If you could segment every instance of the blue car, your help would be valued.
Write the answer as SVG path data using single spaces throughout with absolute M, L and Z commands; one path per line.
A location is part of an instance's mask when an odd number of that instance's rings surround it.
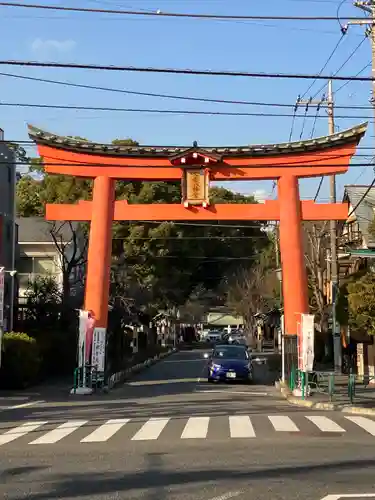
M 253 380 L 253 368 L 251 356 L 243 345 L 229 345 L 225 344 L 216 346 L 213 351 L 208 364 L 208 382 L 221 381 L 243 381 L 249 383 Z

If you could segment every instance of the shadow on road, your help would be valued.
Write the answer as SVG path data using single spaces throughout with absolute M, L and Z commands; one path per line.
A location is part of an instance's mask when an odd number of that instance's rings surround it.
M 142 498 L 149 500 L 166 500 L 171 490 L 181 487 L 181 493 L 190 485 L 205 487 L 210 484 L 232 481 L 241 486 L 252 485 L 282 479 L 283 485 L 288 479 L 292 480 L 307 481 L 311 478 L 316 482 L 325 481 L 334 474 L 340 472 L 350 471 L 354 474 L 375 466 L 375 459 L 355 460 L 341 460 L 318 464 L 307 464 L 288 466 L 272 466 L 264 467 L 249 465 L 246 471 L 231 467 L 213 468 L 209 470 L 181 470 L 175 471 L 163 469 L 162 453 L 147 454 L 148 470 L 133 473 L 109 472 L 101 472 L 77 474 L 49 474 L 48 490 L 35 493 L 30 492 L 27 499 L 32 500 L 89 498 L 98 495 L 111 495 L 116 494 L 116 498 L 128 498 L 127 493 L 139 491 L 144 491 Z M 371 475 L 367 475 L 367 481 L 371 481 Z M 373 487 L 365 482 L 364 487 Z

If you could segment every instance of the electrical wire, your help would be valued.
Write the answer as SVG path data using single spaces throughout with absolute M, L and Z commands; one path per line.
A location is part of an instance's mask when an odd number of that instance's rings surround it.
M 364 200 L 372 188 L 375 184 L 375 176 L 372 182 L 368 187 L 367 189 L 358 202 L 348 215 L 348 218 L 353 214 L 358 207 Z
M 108 107 L 85 106 L 33 103 L 18 103 L 0 102 L 0 107 L 36 108 L 41 109 L 57 109 L 62 110 L 110 112 L 141 113 L 191 115 L 202 115 L 225 116 L 244 116 L 267 117 L 276 117 L 280 118 L 287 117 L 293 117 L 293 114 L 281 113 L 247 112 L 235 111 L 236 112 L 224 111 L 184 110 L 180 109 L 163 109 L 141 108 L 130 108 Z M 372 116 L 358 115 L 336 115 L 336 118 L 349 119 L 373 120 Z M 323 116 L 309 116 L 305 110 L 305 118 L 313 119 L 326 118 Z
M 110 14 L 132 16 L 163 17 L 193 19 L 231 20 L 233 21 L 240 20 L 267 20 L 286 21 L 290 20 L 301 21 L 337 21 L 337 16 L 291 16 L 257 15 L 227 15 L 188 13 L 164 12 L 159 9 L 156 11 L 146 11 L 107 9 L 101 9 L 74 7 L 66 7 L 54 5 L 29 4 L 10 2 L 0 2 L 0 6 L 15 8 L 37 9 L 54 11 L 77 12 L 95 14 Z M 368 17 L 355 17 L 351 16 L 344 18 L 350 20 L 368 20 Z
M 314 202 L 316 202 L 318 197 L 324 180 L 324 176 L 323 175 L 320 179 L 320 180 L 316 193 L 314 197 Z
M 289 73 L 250 72 L 230 70 L 210 70 L 190 69 L 166 68 L 105 65 L 73 63 L 46 62 L 14 60 L 0 60 L 0 66 L 8 65 L 12 66 L 29 67 L 57 68 L 95 70 L 104 71 L 154 73 L 165 74 L 176 74 L 210 76 L 259 78 L 280 79 L 310 79 L 366 82 L 367 81 L 375 81 L 375 77 L 370 76 L 366 77 L 354 76 L 324 75 Z
M 176 100 L 224 104 L 230 104 L 252 106 L 257 106 L 289 108 L 296 105 L 285 103 L 262 102 L 241 100 L 211 99 L 213 98 L 185 96 L 179 95 L 142 92 L 116 88 L 96 86 L 92 85 L 75 83 L 58 80 L 53 80 L 9 73 L 0 72 L 0 76 L 10 77 L 12 78 L 30 81 L 60 85 L 70 87 L 96 90 L 100 91 L 120 93 L 132 95 L 161 98 Z M 359 105 L 336 105 L 334 109 L 360 109 L 373 110 L 373 106 Z M 358 72 L 357 76 L 371 65 L 371 62 Z M 320 107 L 320 104 L 311 103 L 308 107 Z M 348 84 L 346 82 L 341 88 Z M 336 93 L 341 89 L 337 89 L 335 93 Z
M 332 51 L 322 67 L 318 74 L 320 76 L 323 72 L 335 54 L 346 34 L 342 32 L 341 36 Z M 302 100 L 305 96 L 306 96 L 313 86 L 317 80 L 315 78 L 301 97 Z
M 355 76 L 358 76 L 364 71 L 372 66 L 372 62 L 370 60 L 370 62 L 366 64 L 363 68 L 356 73 Z M 336 94 L 340 91 L 351 82 L 349 81 L 347 81 L 341 85 L 337 90 L 336 88 L 335 94 Z M 335 109 L 337 109 L 339 107 L 335 105 Z
M 341 65 L 333 74 L 333 76 L 336 76 L 346 65 L 352 58 L 360 48 L 364 42 L 365 41 L 367 40 L 367 36 L 364 36 L 364 37 L 360 42 L 353 50 L 349 55 L 347 58 Z M 325 88 L 326 84 L 325 84 L 313 95 L 312 99 L 316 98 L 317 95 Z

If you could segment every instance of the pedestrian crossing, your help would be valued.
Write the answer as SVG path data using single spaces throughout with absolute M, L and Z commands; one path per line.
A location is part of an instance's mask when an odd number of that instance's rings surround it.
M 359 416 L 345 416 L 341 414 L 331 417 L 314 414 L 310 415 L 294 414 L 296 415 L 237 415 L 215 416 L 167 417 L 153 417 L 148 419 L 124 418 L 117 418 L 104 421 L 70 420 L 64 422 L 42 421 L 27 421 L 16 424 L 9 422 L 0 424 L 0 447 L 11 443 L 20 442 L 24 445 L 54 445 L 60 443 L 78 444 L 99 443 L 120 443 L 124 441 L 140 442 L 162 440 L 171 441 L 171 439 L 184 441 L 195 440 L 214 440 L 270 438 L 278 436 L 293 436 L 314 437 L 322 435 L 332 436 L 347 435 L 362 433 L 363 436 L 375 436 L 375 418 Z

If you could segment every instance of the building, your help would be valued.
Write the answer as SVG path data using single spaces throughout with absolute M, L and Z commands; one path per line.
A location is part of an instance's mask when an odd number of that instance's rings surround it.
M 341 284 L 345 282 L 345 279 L 362 270 L 368 270 L 375 269 L 375 236 L 370 228 L 370 224 L 374 221 L 375 211 L 375 187 L 371 187 L 367 185 L 349 185 L 345 187 L 343 201 L 349 204 L 349 208 L 348 219 L 344 222 L 339 223 L 338 228 L 338 260 L 339 280 Z M 373 337 L 368 335 L 366 331 L 358 331 L 350 330 L 350 338 L 357 343 L 370 346 L 373 350 Z M 341 335 L 347 338 L 348 332 L 346 325 L 341 325 Z M 374 359 L 375 351 L 371 355 Z M 369 351 L 365 356 L 370 356 Z
M 13 272 L 15 268 L 16 251 L 17 247 L 17 227 L 15 221 L 15 194 L 16 178 L 17 174 L 16 169 L 16 154 L 10 145 L 4 142 L 4 132 L 0 128 L 0 160 L 1 164 L 0 173 L 0 266 L 4 271 L 4 286 L 3 315 L 4 321 L 2 326 L 6 330 L 11 330 L 13 327 L 13 314 L 17 292 L 17 285 L 16 278 Z
M 69 277 L 70 297 L 76 297 L 79 303 L 83 295 L 86 248 L 86 239 L 82 227 L 77 223 L 62 222 L 58 223 L 52 223 L 40 217 L 24 217 L 17 218 L 18 232 L 19 256 L 17 262 L 17 271 L 19 287 L 19 299 L 21 303 L 24 301 L 25 295 L 30 283 L 41 277 L 52 276 L 63 289 L 64 268 L 66 273 L 68 263 L 78 263 L 73 265 Z
M 343 201 L 349 203 L 349 217 L 345 222 L 339 224 L 338 239 L 338 253 L 340 277 L 342 279 L 364 268 L 372 267 L 375 263 L 375 234 L 371 234 L 369 226 L 373 221 L 375 214 L 374 210 L 375 206 L 375 187 L 371 187 L 364 185 L 347 185 L 345 188 Z

